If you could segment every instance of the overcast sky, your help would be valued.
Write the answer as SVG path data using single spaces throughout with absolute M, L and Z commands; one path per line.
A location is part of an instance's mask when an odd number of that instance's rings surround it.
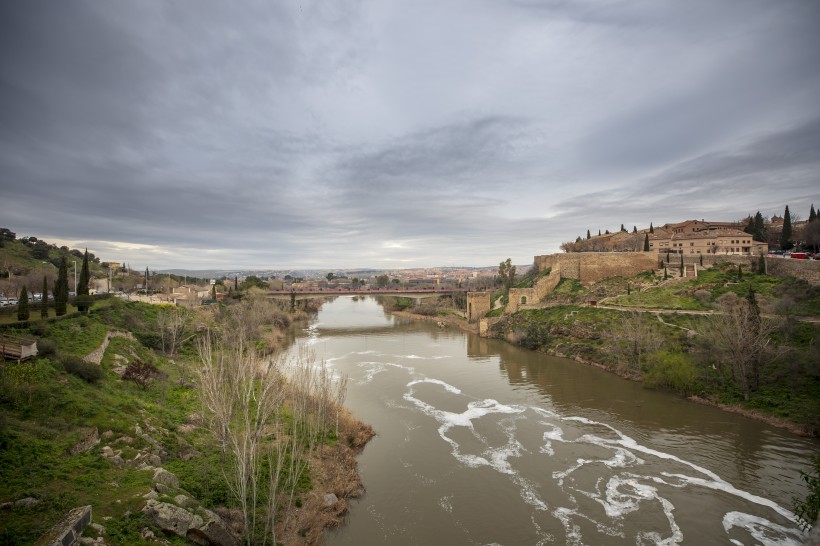
M 73 247 L 87 247 L 104 260 L 125 261 L 138 269 L 394 267 L 492 265 L 510 256 L 515 263 L 531 263 L 533 255 L 558 252 L 560 243 L 586 233 L 696 218 L 733 221 L 758 210 L 769 216 L 789 208 L 805 220 L 811 204 L 820 205 L 820 2 L 814 0 L 529 0 L 137 1 L 21 1 L 0 2 L 0 227 Z

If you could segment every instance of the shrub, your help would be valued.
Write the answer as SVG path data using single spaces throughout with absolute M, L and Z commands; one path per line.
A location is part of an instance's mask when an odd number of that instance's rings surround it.
M 808 494 L 805 500 L 801 500 L 795 497 L 793 498 L 794 512 L 798 518 L 798 522 L 804 531 L 808 531 L 817 520 L 820 509 L 820 455 L 814 457 L 814 465 L 813 472 L 807 473 L 801 471 L 801 477 L 808 487 Z
M 148 385 L 155 379 L 164 375 L 155 365 L 136 359 L 128 364 L 123 374 L 122 379 L 132 381 L 138 385 L 143 389 L 147 389 Z
M 147 348 L 158 350 L 162 350 L 162 336 L 158 333 L 146 331 L 135 331 L 134 335 L 141 344 Z
M 701 304 L 705 304 L 709 302 L 711 298 L 711 294 L 708 290 L 700 289 L 694 292 L 694 296 Z
M 668 388 L 684 395 L 689 395 L 697 389 L 698 375 L 697 369 L 687 354 L 667 351 L 658 351 L 649 357 L 643 381 L 647 386 Z
M 61 363 L 65 371 L 82 379 L 89 383 L 95 383 L 101 379 L 103 375 L 101 368 L 98 365 L 84 361 L 82 358 L 74 356 L 66 356 L 61 359 Z
M 38 355 L 43 357 L 47 356 L 56 355 L 57 344 L 54 340 L 41 338 L 37 341 Z

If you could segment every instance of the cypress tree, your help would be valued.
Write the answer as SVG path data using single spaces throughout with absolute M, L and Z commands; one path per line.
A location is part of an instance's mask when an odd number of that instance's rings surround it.
M 598 235 L 599 237 L 601 234 L 601 232 L 599 228 Z
M 684 258 L 683 254 L 681 254 L 680 259 L 680 276 L 683 277 L 685 273 Z
M 68 287 L 67 262 L 66 257 L 62 255 L 60 263 L 57 281 L 54 291 L 55 307 L 55 314 L 58 316 L 62 316 L 66 314 L 68 297 L 69 292 Z
M 758 260 L 758 273 L 763 274 L 764 274 L 766 270 L 766 266 L 765 257 L 763 253 L 761 253 Z
M 650 250 L 649 243 L 648 234 L 649 233 L 645 234 L 644 246 L 643 247 L 644 252 L 648 252 Z
M 765 229 L 765 223 L 762 214 L 758 210 L 754 218 L 754 228 L 753 239 L 762 242 L 766 240 Z
M 754 217 L 750 216 L 747 225 L 745 226 L 743 231 L 746 233 L 754 236 L 755 234 L 755 224 Z
M 214 284 L 212 287 L 212 299 L 214 300 L 218 299 L 216 297 L 216 288 Z
M 43 278 L 43 283 L 41 303 L 41 318 L 46 319 L 48 316 L 48 287 L 47 278 L 45 274 Z
M 649 233 L 654 234 L 654 229 L 651 221 L 650 224 Z
M 235 291 L 238 290 L 238 276 L 235 276 L 234 283 L 234 289 Z
M 149 276 L 149 271 L 147 266 L 145 271 L 144 278 L 145 276 L 144 285 L 144 289 L 146 290 L 146 294 L 148 290 Z
M 813 222 L 816 218 L 817 220 L 817 214 L 812 203 L 810 210 L 809 216 L 808 218 L 808 222 Z
M 790 250 L 793 246 L 792 236 L 793 234 L 792 227 L 789 209 L 787 204 L 785 209 L 783 221 L 783 226 L 781 234 L 780 241 L 781 249 L 786 250 Z
M 588 229 L 587 232 L 586 238 L 588 241 L 591 237 L 590 231 Z
M 633 227 L 633 234 L 637 234 L 637 228 L 634 224 Z
M 701 266 L 703 266 L 703 255 L 701 254 L 699 258 L 700 267 Z
M 89 290 L 90 276 L 88 260 L 88 253 L 86 248 L 83 260 L 77 291 L 77 309 L 82 313 L 87 313 L 91 305 L 91 300 L 89 294 Z
M 668 273 L 667 268 L 668 267 L 664 266 L 664 280 L 667 280 L 668 278 Z
M 24 285 L 21 290 L 18 301 L 17 315 L 18 321 L 27 321 L 29 318 L 29 302 L 27 289 L 25 285 Z
M 738 264 L 738 279 L 739 281 L 743 279 L 742 265 L 740 264 Z
M 622 232 L 626 232 L 626 230 L 624 226 L 624 224 L 621 224 L 621 225 L 620 231 Z

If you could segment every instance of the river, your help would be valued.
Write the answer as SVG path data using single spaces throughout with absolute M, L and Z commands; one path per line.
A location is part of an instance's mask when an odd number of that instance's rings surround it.
M 377 434 L 358 459 L 367 493 L 352 505 L 347 525 L 328 534 L 329 545 L 407 544 L 425 545 L 632 544 L 801 544 L 803 537 L 791 514 L 792 496 L 804 497 L 806 490 L 798 475 L 820 449 L 820 443 L 711 407 L 698 405 L 576 362 L 555 358 L 424 321 L 393 318 L 372 298 L 340 297 L 324 305 L 318 316 L 297 339 L 297 345 L 307 345 L 336 372 L 348 376 L 347 406 L 355 416 L 374 427 Z

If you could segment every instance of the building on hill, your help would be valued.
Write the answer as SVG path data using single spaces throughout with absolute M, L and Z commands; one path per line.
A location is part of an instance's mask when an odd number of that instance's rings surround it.
M 649 244 L 650 250 L 662 253 L 689 254 L 758 255 L 767 253 L 768 244 L 764 242 L 754 241 L 750 234 L 736 229 L 708 229 L 697 231 L 680 231 L 674 232 L 670 235 L 657 233 L 649 235 Z

